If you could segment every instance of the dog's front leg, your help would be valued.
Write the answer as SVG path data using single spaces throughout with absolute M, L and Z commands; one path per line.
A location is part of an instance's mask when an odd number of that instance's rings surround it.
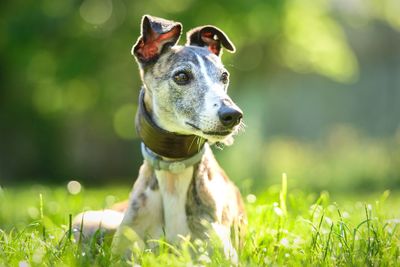
M 118 255 L 122 255 L 129 258 L 132 253 L 132 250 L 136 247 L 142 250 L 145 246 L 144 242 L 140 235 L 136 232 L 134 227 L 133 227 L 132 223 L 135 219 L 135 214 L 126 214 L 121 224 L 118 228 L 114 236 L 112 244 L 112 250 L 113 254 Z
M 150 238 L 157 239 L 161 237 L 163 233 L 162 229 L 163 225 L 162 208 L 162 201 L 158 186 L 158 183 L 151 168 L 149 167 L 147 163 L 144 163 L 140 169 L 139 176 L 135 184 L 131 193 L 128 206 L 121 224 L 118 228 L 114 237 L 112 247 L 113 254 L 130 256 L 133 248 L 136 246 L 140 249 L 144 248 L 146 238 Z
M 215 223 L 211 223 L 212 228 L 214 232 L 222 243 L 224 251 L 225 257 L 230 260 L 233 264 L 237 265 L 238 263 L 238 256 L 236 250 L 233 246 L 232 242 L 231 241 L 231 232 L 229 227 L 217 222 L 213 222 Z

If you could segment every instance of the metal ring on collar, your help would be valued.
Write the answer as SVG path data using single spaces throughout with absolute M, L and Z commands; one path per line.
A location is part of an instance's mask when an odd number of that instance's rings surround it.
M 164 160 L 158 155 L 152 151 L 142 142 L 141 145 L 141 151 L 144 158 L 154 169 L 159 170 L 163 170 L 170 171 L 174 173 L 178 173 L 181 172 L 187 168 L 194 165 L 200 161 L 205 151 L 205 145 L 199 152 L 192 156 L 188 158 L 181 160 Z

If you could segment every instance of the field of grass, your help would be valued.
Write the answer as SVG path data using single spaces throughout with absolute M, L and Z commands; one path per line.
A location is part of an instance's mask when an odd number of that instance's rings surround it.
M 400 266 L 400 195 L 389 191 L 365 195 L 344 195 L 330 196 L 328 192 L 316 193 L 309 193 L 299 190 L 286 190 L 286 184 L 283 178 L 283 184 L 267 188 L 263 193 L 256 196 L 251 194 L 244 196 L 249 219 L 249 225 L 243 248 L 238 251 L 240 266 L 393 266 Z M 87 244 L 80 244 L 74 241 L 69 232 L 69 216 L 88 209 L 102 209 L 126 198 L 130 188 L 118 187 L 89 189 L 84 187 L 79 194 L 71 194 L 65 187 L 26 186 L 0 189 L 0 266 L 139 266 L 230 266 L 229 262 L 225 260 L 222 252 L 215 243 L 206 244 L 199 241 L 190 242 L 184 240 L 179 248 L 173 247 L 162 240 L 154 241 L 160 244 L 157 250 L 136 250 L 134 260 L 128 260 L 112 257 L 108 242 L 101 245 L 94 242 Z

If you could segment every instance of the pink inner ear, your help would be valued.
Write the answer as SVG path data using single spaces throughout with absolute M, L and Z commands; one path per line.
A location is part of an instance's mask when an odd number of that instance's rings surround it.
M 220 49 L 217 41 L 213 39 L 213 33 L 209 32 L 204 32 L 203 34 L 202 32 L 202 37 L 201 37 L 203 41 L 207 44 L 209 50 L 213 53 L 217 55 L 219 55 Z
M 153 42 L 145 44 L 143 40 L 142 39 L 139 45 L 138 51 L 137 51 L 141 58 L 146 60 L 149 59 L 153 58 L 158 52 L 158 48 Z
M 139 45 L 138 53 L 140 54 L 141 58 L 148 60 L 153 58 L 159 55 L 164 44 L 168 42 L 173 40 L 175 36 L 179 35 L 179 29 L 178 27 L 174 27 L 171 31 L 168 32 L 163 34 L 159 34 L 155 32 L 151 32 L 150 36 L 148 36 L 146 43 L 142 40 Z
M 217 55 L 219 55 L 219 49 L 217 44 L 210 44 L 208 47 L 209 50 L 213 53 Z

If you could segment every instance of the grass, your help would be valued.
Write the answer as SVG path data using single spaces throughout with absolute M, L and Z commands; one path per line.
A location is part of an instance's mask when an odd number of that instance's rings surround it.
M 287 190 L 285 175 L 282 180 L 282 185 L 269 187 L 264 193 L 256 196 L 249 194 L 245 198 L 249 221 L 248 231 L 244 243 L 244 247 L 238 251 L 241 266 L 304 266 L 400 266 L 400 212 L 399 208 L 400 196 L 386 191 L 378 195 L 348 195 L 331 197 L 327 192 L 316 194 L 293 189 Z M 230 266 L 216 242 L 206 243 L 199 241 L 184 240 L 179 248 L 171 246 L 163 240 L 152 240 L 160 245 L 154 250 L 135 250 L 134 261 L 111 256 L 109 242 L 100 245 L 95 242 L 84 244 L 74 241 L 69 229 L 71 215 L 87 209 L 108 207 L 128 195 L 129 188 L 85 189 L 75 195 L 70 194 L 65 187 L 55 187 L 34 186 L 18 188 L 6 188 L 0 191 L 0 266 L 138 266 Z

